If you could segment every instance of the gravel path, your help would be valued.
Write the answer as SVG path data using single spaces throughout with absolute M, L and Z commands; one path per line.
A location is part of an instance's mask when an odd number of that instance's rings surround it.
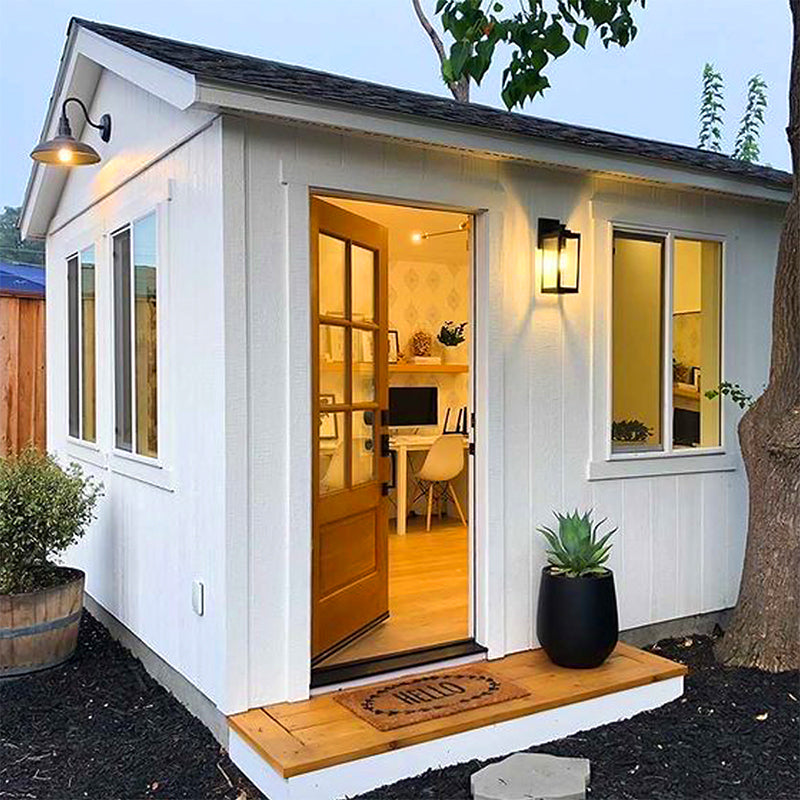
M 75 659 L 48 672 L 0 684 L 0 800 L 187 798 L 254 800 L 263 797 L 236 768 L 203 725 L 148 676 L 141 665 L 86 613 Z M 684 698 L 650 712 L 531 750 L 592 759 L 591 798 L 610 800 L 796 800 L 800 797 L 798 673 L 771 675 L 752 670 L 722 668 L 714 662 L 711 637 L 661 641 L 654 651 L 690 666 Z M 399 782 L 362 796 L 361 800 L 469 800 L 469 775 L 487 762 L 473 761 Z

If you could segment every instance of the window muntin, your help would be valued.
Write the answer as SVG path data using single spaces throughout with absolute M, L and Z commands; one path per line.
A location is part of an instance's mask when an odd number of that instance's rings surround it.
M 612 452 L 634 452 L 663 449 L 663 360 L 664 254 L 665 242 L 663 238 L 616 232 L 614 239 L 612 282 Z
M 157 252 L 156 218 L 154 212 L 113 234 L 112 242 L 114 314 L 115 394 L 115 444 L 118 449 L 153 458 L 158 456 L 157 297 Z
M 95 318 L 96 295 L 95 286 L 96 267 L 95 250 L 93 244 L 67 259 L 68 346 L 68 432 L 70 436 L 90 442 L 96 442 L 96 341 Z
M 721 415 L 719 399 L 709 400 L 703 393 L 719 384 L 721 363 L 722 245 L 720 241 L 615 231 L 612 270 L 612 292 L 611 453 L 618 454 L 669 452 L 721 446 Z

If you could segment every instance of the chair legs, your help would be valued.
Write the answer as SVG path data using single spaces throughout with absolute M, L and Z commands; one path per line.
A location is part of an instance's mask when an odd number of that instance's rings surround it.
M 466 528 L 467 524 L 461 508 L 455 491 L 452 483 L 448 481 L 447 485 L 453 500 L 462 523 Z
M 431 483 L 428 490 L 427 508 L 426 531 L 429 532 L 431 527 L 431 517 L 433 498 L 433 488 L 435 484 Z

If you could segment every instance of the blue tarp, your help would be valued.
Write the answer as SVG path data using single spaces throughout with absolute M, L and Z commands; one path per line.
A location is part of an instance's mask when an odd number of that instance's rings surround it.
M 0 292 L 7 294 L 33 296 L 45 296 L 45 269 L 41 266 L 11 264 L 0 262 Z

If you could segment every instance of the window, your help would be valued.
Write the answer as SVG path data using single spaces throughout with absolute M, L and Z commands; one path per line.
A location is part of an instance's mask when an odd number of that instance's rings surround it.
M 612 394 L 611 453 L 669 452 L 701 447 L 715 447 L 721 444 L 719 398 L 710 401 L 703 393 L 720 382 L 722 249 L 721 242 L 618 231 L 614 233 L 612 288 Z
M 112 238 L 114 316 L 115 409 L 115 444 L 118 449 L 150 457 L 158 456 L 157 399 L 157 336 L 156 219 L 155 212 L 116 232 Z
M 68 309 L 68 431 L 70 436 L 90 442 L 96 442 L 96 369 L 95 360 L 96 344 L 95 321 L 95 251 L 93 245 L 67 259 Z

